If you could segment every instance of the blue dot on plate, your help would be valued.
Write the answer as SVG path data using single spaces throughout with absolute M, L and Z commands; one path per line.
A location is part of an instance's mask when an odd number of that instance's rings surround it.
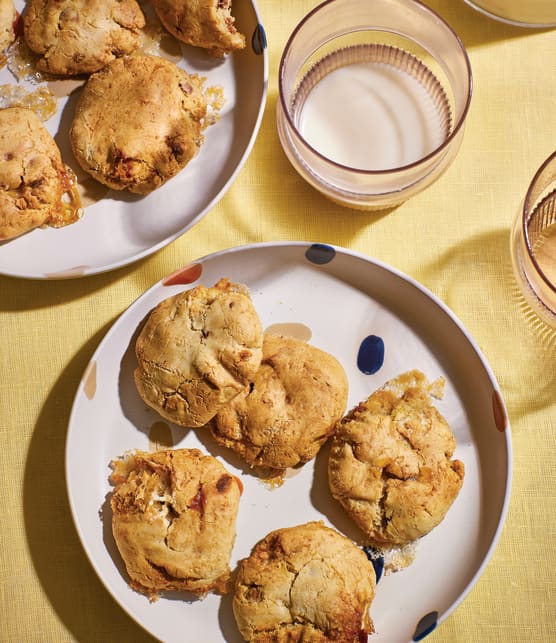
M 379 549 L 372 547 L 367 546 L 363 546 L 362 548 L 368 559 L 373 565 L 376 577 L 376 583 L 378 583 L 383 573 L 384 567 L 384 555 Z
M 251 42 L 253 50 L 256 55 L 261 55 L 267 47 L 267 40 L 265 31 L 263 26 L 259 23 L 256 27 L 253 33 Z
M 306 250 L 305 255 L 307 260 L 315 264 L 322 265 L 326 264 L 333 260 L 336 254 L 335 249 L 331 246 L 324 244 L 313 244 Z
M 384 360 L 385 347 L 383 339 L 375 335 L 368 335 L 362 342 L 359 349 L 357 357 L 357 365 L 360 371 L 366 374 L 374 374 L 382 367 Z
M 414 642 L 420 641 L 433 631 L 437 625 L 438 615 L 438 611 L 432 611 L 421 618 L 416 627 L 413 637 Z

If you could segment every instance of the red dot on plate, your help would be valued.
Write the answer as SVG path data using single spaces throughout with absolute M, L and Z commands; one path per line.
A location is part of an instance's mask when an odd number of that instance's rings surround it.
M 167 276 L 162 282 L 162 286 L 169 286 L 181 284 L 184 285 L 195 282 L 201 276 L 203 269 L 202 263 L 194 263 L 176 271 Z

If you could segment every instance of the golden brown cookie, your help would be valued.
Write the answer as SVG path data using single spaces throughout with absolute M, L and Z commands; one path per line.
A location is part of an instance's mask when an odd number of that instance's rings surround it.
M 126 189 L 137 194 L 146 194 L 159 187 L 176 174 L 195 156 L 203 141 L 203 120 L 206 114 L 207 104 L 202 89 L 202 81 L 164 58 L 148 55 L 134 55 L 117 59 L 89 78 L 78 101 L 70 131 L 70 138 L 74 155 L 83 170 L 105 185 L 116 190 Z
M 441 522 L 458 494 L 464 479 L 464 464 L 451 458 L 455 448 L 455 439 L 445 419 L 432 404 L 430 395 L 441 396 L 443 380 L 430 384 L 421 371 L 413 370 L 391 380 L 352 410 L 342 419 L 333 438 L 329 461 L 329 483 L 332 494 L 369 539 L 369 543 L 379 547 L 405 545 L 425 535 Z
M 249 387 L 220 410 L 209 424 L 212 435 L 219 444 L 235 450 L 249 465 L 278 470 L 304 463 L 313 458 L 330 435 L 346 408 L 348 387 L 347 376 L 342 366 L 336 358 L 322 350 L 297 339 L 283 337 L 267 333 L 264 337 L 262 362 Z
M 34 112 L 26 108 L 13 107 L 0 110 L 0 240 L 11 239 L 40 226 L 60 227 L 76 220 L 80 216 L 79 199 L 76 190 L 73 173 L 63 162 L 57 144 Z
M 163 590 L 187 591 L 202 595 L 210 591 L 224 593 L 230 590 L 230 558 L 235 538 L 235 525 L 242 488 L 240 481 L 228 472 L 216 458 L 204 454 L 198 449 L 172 449 L 149 453 L 137 451 L 112 462 L 113 473 L 110 480 L 115 486 L 111 501 L 113 535 L 128 572 L 130 586 L 155 598 Z
M 135 382 L 142 399 L 168 420 L 185 427 L 198 427 L 207 423 L 221 408 L 246 387 L 259 367 L 262 356 L 262 326 L 247 289 L 222 278 L 214 287 L 205 287 L 201 285 L 173 296 L 161 302 L 151 313 L 136 342 L 136 352 L 139 365 L 135 372 Z
M 376 577 L 373 567 L 362 550 L 343 535 L 319 522 L 310 522 L 305 524 L 273 531 L 255 545 L 249 557 L 240 561 L 233 594 L 233 610 L 238 627 L 245 641 L 261 643 L 293 641 L 352 643 L 358 643 L 374 630 L 368 611 L 375 593 Z
M 184 43 L 206 49 L 212 56 L 221 57 L 233 51 L 245 48 L 245 36 L 235 28 L 235 20 L 231 13 L 232 0 L 152 0 L 155 11 L 165 28 L 177 39 Z
M 16 19 L 17 14 L 12 0 L 0 0 L 0 67 L 4 65 L 6 59 L 1 56 L 15 39 L 14 23 Z
M 29 0 L 23 15 L 24 38 L 29 48 L 40 56 L 36 64 L 39 70 L 56 75 L 68 76 L 80 74 L 89 74 L 97 71 L 116 58 L 132 52 L 141 44 L 141 30 L 145 25 L 145 18 L 136 0 Z

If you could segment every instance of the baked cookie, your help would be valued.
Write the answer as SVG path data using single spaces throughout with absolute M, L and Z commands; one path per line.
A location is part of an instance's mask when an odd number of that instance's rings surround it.
M 444 380 L 430 384 L 421 371 L 413 370 L 392 379 L 351 411 L 341 421 L 333 438 L 329 461 L 329 483 L 332 494 L 366 535 L 371 545 L 385 547 L 405 545 L 425 535 L 441 522 L 458 494 L 464 479 L 464 464 L 451 458 L 455 448 L 455 439 L 445 419 L 432 404 L 430 396 L 441 397 Z
M 228 472 L 216 458 L 204 454 L 198 449 L 172 449 L 149 453 L 137 451 L 111 463 L 113 470 L 111 481 L 115 487 L 111 499 L 113 535 L 128 572 L 131 587 L 154 598 L 161 592 L 167 590 L 188 591 L 201 596 L 210 591 L 224 593 L 230 590 L 230 573 L 229 562 L 235 538 L 235 525 L 242 489 L 240 481 Z
M 240 561 L 233 594 L 233 610 L 236 622 L 244 640 L 258 643 L 290 641 L 358 643 L 374 630 L 368 611 L 375 594 L 376 577 L 373 567 L 362 550 L 343 535 L 319 522 L 310 522 L 305 524 L 273 531 L 255 545 L 249 557 Z
M 60 150 L 53 138 L 35 113 L 29 109 L 18 107 L 0 109 L 0 241 L 11 239 L 40 226 L 62 227 L 78 219 L 81 213 L 73 172 L 62 161 Z
M 0 0 L 0 67 L 4 65 L 6 61 L 2 55 L 15 39 L 14 23 L 16 19 L 17 14 L 12 0 Z
M 184 43 L 206 49 L 212 56 L 221 57 L 233 51 L 245 48 L 245 36 L 235 28 L 235 19 L 231 13 L 232 0 L 153 0 L 153 7 L 162 24 L 175 38 Z
M 170 421 L 185 427 L 198 427 L 204 425 L 226 404 L 246 387 L 259 367 L 262 356 L 262 326 L 247 289 L 222 278 L 214 287 L 205 287 L 200 285 L 164 300 L 152 311 L 136 342 L 136 352 L 139 365 L 134 374 L 137 389 L 143 400 Z
M 188 73 L 168 60 L 153 55 L 134 55 L 116 59 L 89 78 L 77 103 L 74 117 L 70 130 L 70 139 L 74 155 L 82 169 L 101 183 L 115 190 L 127 189 L 138 194 L 146 194 L 156 189 L 178 173 L 195 156 L 203 141 L 203 122 L 207 108 L 201 79 Z
M 145 25 L 145 18 L 136 0 L 28 0 L 23 17 L 23 32 L 25 41 L 30 49 L 40 56 L 35 66 L 41 71 L 56 75 L 67 76 L 82 74 L 90 74 L 99 70 L 116 58 L 132 52 L 139 47 L 141 40 L 141 30 Z
M 219 411 L 209 424 L 212 435 L 220 445 L 233 449 L 250 465 L 269 469 L 280 470 L 306 462 L 313 458 L 330 435 L 346 408 L 348 388 L 347 376 L 341 364 L 332 355 L 300 340 L 266 333 L 264 337 L 262 362 L 249 387 L 242 392 Z

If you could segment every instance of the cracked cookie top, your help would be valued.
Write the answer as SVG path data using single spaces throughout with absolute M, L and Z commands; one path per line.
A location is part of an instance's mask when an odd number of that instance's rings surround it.
M 236 29 L 235 20 L 231 12 L 232 0 L 195 0 L 187 3 L 182 0 L 153 0 L 154 9 L 164 27 L 177 39 L 187 44 L 205 49 L 212 56 L 221 57 L 233 51 L 245 48 L 245 36 Z
M 168 590 L 193 592 L 199 596 L 211 591 L 222 593 L 229 591 L 230 577 L 229 562 L 235 538 L 235 523 L 242 489 L 240 481 L 228 472 L 216 458 L 204 454 L 198 449 L 171 449 L 150 453 L 137 451 L 112 462 L 111 481 L 115 488 L 111 498 L 113 535 L 128 572 L 131 587 L 155 599 L 160 592 Z
M 12 107 L 0 110 L 0 241 L 14 238 L 39 226 L 47 226 L 59 227 L 76 221 L 80 215 L 79 199 L 72 171 L 63 163 L 60 151 L 55 141 L 33 110 L 17 107 Z
M 0 68 L 5 64 L 1 55 L 15 39 L 14 24 L 17 14 L 12 0 L 0 0 Z
M 341 420 L 332 442 L 328 468 L 330 489 L 333 495 L 368 538 L 369 543 L 378 547 L 405 545 L 425 535 L 441 522 L 458 494 L 464 479 L 464 464 L 458 460 L 451 459 L 455 448 L 455 440 L 447 421 L 432 404 L 431 396 L 440 397 L 442 393 L 443 379 L 430 384 L 421 371 L 413 370 L 389 381 L 366 400 L 354 408 Z
M 342 417 L 346 407 L 348 387 L 347 376 L 341 364 L 335 357 L 316 347 L 294 338 L 284 337 L 266 333 L 263 340 L 263 355 L 261 365 L 249 386 L 218 412 L 209 425 L 212 435 L 219 444 L 235 450 L 249 465 L 277 470 L 282 470 L 311 460 L 331 434 L 337 421 Z
M 141 40 L 141 30 L 145 25 L 145 18 L 136 0 L 29 0 L 23 15 L 24 38 L 29 48 L 40 56 L 37 62 L 37 68 L 41 71 L 56 75 L 68 76 L 80 74 L 89 74 L 97 71 L 116 58 L 132 52 L 139 47 Z
M 157 56 L 137 54 L 116 59 L 89 78 L 77 103 L 70 131 L 70 139 L 74 156 L 83 170 L 100 182 L 115 190 L 127 189 L 136 194 L 148 194 L 177 174 L 196 154 L 203 142 L 204 119 L 207 111 L 207 102 L 202 90 L 203 82 L 198 76 L 191 75 L 173 63 Z M 154 213 L 161 216 L 165 213 Z
M 206 424 L 221 408 L 247 387 L 261 364 L 263 335 L 262 326 L 247 289 L 222 278 L 215 286 L 209 287 L 200 285 L 164 300 L 152 311 L 136 342 L 138 367 L 135 371 L 136 387 L 143 400 L 168 420 L 185 427 L 199 427 Z
M 305 524 L 276 530 L 257 543 L 248 557 L 240 562 L 233 592 L 233 610 L 237 625 L 244 639 L 249 642 L 296 641 L 358 643 L 374 630 L 369 611 L 375 593 L 376 577 L 373 567 L 362 550 L 345 536 L 319 522 L 310 522 Z

